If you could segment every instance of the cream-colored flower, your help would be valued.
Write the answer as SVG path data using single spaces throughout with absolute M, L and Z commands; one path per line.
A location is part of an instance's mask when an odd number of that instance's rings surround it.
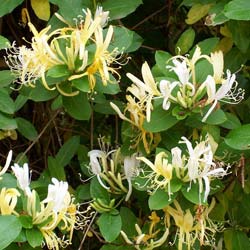
M 12 159 L 12 153 L 13 155 L 12 150 L 10 150 L 7 157 L 6 162 L 3 168 L 1 169 L 0 174 L 0 180 L 3 178 L 1 176 L 6 173 L 6 172 L 8 169 L 10 165 L 10 163 Z
M 17 179 L 18 184 L 19 188 L 21 188 L 27 196 L 30 196 L 31 194 L 30 183 L 29 170 L 28 165 L 26 162 L 21 168 L 16 162 L 13 167 L 12 165 L 12 169 Z
M 169 190 L 168 191 L 169 198 L 171 195 L 171 181 L 173 174 L 173 168 L 172 164 L 168 162 L 167 156 L 165 152 L 161 152 L 156 155 L 154 163 L 153 163 L 146 158 L 144 157 L 138 157 L 137 159 L 145 163 L 151 168 L 152 172 L 148 175 L 146 177 L 150 180 L 151 184 L 150 186 L 149 184 L 149 191 L 154 192 L 159 188 L 165 189 Z
M 218 89 L 216 91 L 216 82 L 214 78 L 209 75 L 206 80 L 205 83 L 206 85 L 208 98 L 206 104 L 212 104 L 211 106 L 205 115 L 202 120 L 204 122 L 215 108 L 219 101 L 231 104 L 236 104 L 242 101 L 244 98 L 245 91 L 240 88 L 236 88 L 238 87 L 238 83 L 237 83 L 235 74 L 231 74 L 231 73 L 228 69 L 227 72 L 227 77 L 226 79 L 222 79 L 222 81 Z
M 146 61 L 142 66 L 142 69 L 141 69 L 143 81 L 142 81 L 130 73 L 127 73 L 127 77 L 133 82 L 133 85 L 127 88 L 127 91 L 137 98 L 140 103 L 145 106 L 146 110 L 146 115 L 148 123 L 150 120 L 151 115 L 151 111 L 153 108 L 152 103 L 152 99 L 161 95 L 158 89 L 157 90 L 157 85 L 154 79 L 148 64 Z M 133 87 L 135 84 L 136 88 L 134 87 Z
M 17 202 L 19 196 L 21 195 L 17 189 L 13 188 L 7 188 L 3 187 L 1 190 L 0 195 L 0 214 L 3 215 L 9 215 L 13 214 L 18 215 L 18 214 L 15 210 L 15 209 Z
M 187 175 L 182 179 L 185 181 L 189 181 L 194 183 L 198 182 L 199 186 L 199 196 L 204 190 L 204 195 L 203 202 L 206 202 L 208 196 L 210 192 L 210 180 L 216 178 L 221 178 L 227 174 L 227 168 L 226 170 L 221 167 L 217 168 L 215 162 L 213 162 L 213 154 L 212 149 L 207 139 L 198 143 L 193 147 L 191 142 L 185 137 L 182 137 L 182 141 L 179 143 L 185 143 L 187 147 L 188 151 L 188 155 L 186 155 L 186 161 L 185 167 L 187 170 Z M 203 187 L 205 183 L 205 188 Z M 201 201 L 201 196 L 200 199 Z

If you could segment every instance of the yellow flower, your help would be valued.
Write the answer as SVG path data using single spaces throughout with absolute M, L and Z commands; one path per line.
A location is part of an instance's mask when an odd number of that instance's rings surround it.
M 5 188 L 5 187 L 1 189 L 0 196 L 0 214 L 3 215 L 8 215 L 13 214 L 17 215 L 19 214 L 15 211 L 16 203 L 17 205 L 17 200 L 20 195 L 19 191 L 17 189 L 13 188 Z
M 111 64 L 116 63 L 117 63 L 117 55 L 120 53 L 117 48 L 113 49 L 111 52 L 108 50 L 113 34 L 113 27 L 109 26 L 105 39 L 104 40 L 103 34 L 103 30 L 101 26 L 99 26 L 95 29 L 94 34 L 94 36 L 93 40 L 96 46 L 95 54 L 94 57 L 93 61 L 89 67 L 85 70 L 87 71 L 83 73 L 78 75 L 74 75 L 69 78 L 69 80 L 72 80 L 80 78 L 84 76 L 88 76 L 89 79 L 90 89 L 92 92 L 94 88 L 96 83 L 96 75 L 98 72 L 100 76 L 102 81 L 103 85 L 107 85 L 108 82 L 111 82 L 110 75 L 110 73 L 118 76 L 118 79 L 120 79 L 120 76 L 116 69 L 111 66 Z
M 174 204 L 175 208 L 168 206 L 162 210 L 166 213 L 165 214 L 167 219 L 169 220 L 169 215 L 174 219 L 177 230 L 176 234 L 178 237 L 178 250 L 183 250 L 183 244 L 186 244 L 188 250 L 190 250 L 197 239 L 200 241 L 200 245 L 211 245 L 214 241 L 214 237 L 215 233 L 223 228 L 220 224 L 216 225 L 208 216 L 211 211 L 215 205 L 215 200 L 213 199 L 210 206 L 206 206 L 200 205 L 197 206 L 195 215 L 194 217 L 189 209 L 183 211 L 180 205 L 177 200 L 174 200 Z
M 178 228 L 177 234 L 179 239 L 178 244 L 178 250 L 182 250 L 183 246 L 183 244 L 187 244 L 187 249 L 190 250 L 192 245 L 193 245 L 197 237 L 196 228 L 194 224 L 194 219 L 189 209 L 188 209 L 184 212 L 177 201 L 175 199 L 174 204 L 176 208 L 176 209 L 170 206 L 168 206 L 164 209 L 165 213 L 167 213 L 171 215 L 174 219 L 175 223 Z
M 151 185 L 149 185 L 149 190 L 153 192 L 154 192 L 159 188 L 166 189 L 167 187 L 169 198 L 171 195 L 171 188 L 170 183 L 172 178 L 173 170 L 173 166 L 168 161 L 167 156 L 165 152 L 161 152 L 156 155 L 154 163 L 153 163 L 146 158 L 144 157 L 138 157 L 137 159 L 142 161 L 148 165 L 152 170 L 152 171 L 149 175 L 145 176 L 151 181 Z
M 126 96 L 127 101 L 127 105 L 124 111 L 125 115 L 128 111 L 130 118 L 130 119 L 125 116 L 115 104 L 111 102 L 110 104 L 112 108 L 116 111 L 120 118 L 128 122 L 132 125 L 136 135 L 132 140 L 134 142 L 131 147 L 133 148 L 137 148 L 138 147 L 140 142 L 143 142 L 144 148 L 147 153 L 149 153 L 150 152 L 153 145 L 154 139 L 157 142 L 155 139 L 157 139 L 157 134 L 154 135 L 152 132 L 148 132 L 148 131 L 144 129 L 143 124 L 146 118 L 145 111 L 145 105 L 138 102 L 130 95 Z
M 133 96 L 137 98 L 140 103 L 145 106 L 146 112 L 147 121 L 149 122 L 151 117 L 151 111 L 153 108 L 152 103 L 152 99 L 161 95 L 157 88 L 157 85 L 154 79 L 148 64 L 146 61 L 142 66 L 142 70 L 141 70 L 144 83 L 139 79 L 130 73 L 127 74 L 127 77 L 133 82 L 132 86 L 127 88 L 127 92 L 128 90 Z

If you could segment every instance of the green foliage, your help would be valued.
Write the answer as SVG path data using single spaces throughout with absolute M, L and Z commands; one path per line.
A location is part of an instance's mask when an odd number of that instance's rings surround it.
M 22 227 L 22 226 L 19 220 L 16 216 L 12 215 L 1 215 L 0 218 L 1 229 L 0 230 L 0 248 L 1 250 L 6 248 L 10 243 L 14 241 L 21 231 Z
M 205 0 L 164 1 L 138 0 L 59 0 L 43 0 L 44 4 L 49 4 L 50 15 L 49 20 L 38 14 L 35 5 L 28 1 L 1 1 L 2 27 L 0 37 L 0 48 L 2 55 L 0 75 L 0 132 L 1 156 L 7 156 L 9 149 L 13 149 L 13 161 L 21 165 L 29 161 L 29 166 L 32 172 L 30 187 L 33 192 L 32 202 L 14 175 L 10 166 L 7 174 L 1 161 L 0 177 L 0 249 L 42 249 L 47 236 L 54 243 L 64 239 L 68 250 L 80 248 L 93 250 L 210 249 L 209 243 L 213 243 L 215 249 L 236 250 L 250 249 L 249 235 L 250 183 L 249 171 L 250 143 L 250 120 L 249 115 L 250 101 L 249 70 L 250 48 L 250 5 L 248 0 Z M 63 203 L 66 218 L 56 212 L 57 208 L 52 206 L 53 195 L 46 200 L 47 188 L 55 188 L 50 181 L 55 179 L 70 188 Z M 16 190 L 18 194 L 13 201 L 14 210 L 4 216 L 3 202 L 11 203 L 11 196 Z M 83 232 L 68 231 L 71 223 L 76 221 L 74 226 Z M 96 13 L 97 7 L 102 7 L 104 12 Z M 30 30 L 29 21 L 37 28 Z M 60 245 L 47 247 L 59 250 Z M 47 210 L 51 212 L 47 218 L 44 214 Z M 59 197 L 55 205 L 61 204 Z M 54 219 L 62 220 L 58 225 Z
M 97 222 L 99 226 L 101 232 L 104 238 L 107 242 L 111 242 L 115 240 L 118 236 L 120 233 L 121 228 L 122 226 L 122 222 L 121 217 L 118 211 L 114 210 L 114 211 L 107 213 L 102 214 L 99 218 Z M 108 227 L 108 231 L 107 229 Z

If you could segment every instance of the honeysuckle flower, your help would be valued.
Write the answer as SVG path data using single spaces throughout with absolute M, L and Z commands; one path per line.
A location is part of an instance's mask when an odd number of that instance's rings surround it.
M 18 215 L 18 214 L 15 210 L 15 209 L 17 202 L 18 197 L 21 195 L 17 189 L 13 188 L 7 188 L 3 187 L 1 190 L 0 195 L 0 214 L 3 215 L 9 215 L 13 214 Z
M 215 163 L 213 161 L 213 154 L 212 149 L 207 139 L 199 143 L 193 148 L 191 143 L 186 137 L 182 137 L 182 141 L 179 143 L 185 143 L 187 147 L 189 156 L 186 156 L 187 162 L 185 166 L 187 169 L 187 175 L 183 179 L 184 181 L 188 181 L 192 182 L 196 183 L 196 180 L 199 184 L 199 192 L 200 196 L 204 189 L 204 195 L 203 202 L 206 202 L 208 196 L 210 192 L 210 180 L 214 178 L 221 178 L 227 174 L 227 168 L 226 170 L 221 167 L 217 168 Z M 205 183 L 205 189 L 203 188 Z M 203 183 L 204 180 L 204 185 Z
M 193 249 L 192 247 L 196 240 L 200 240 L 200 246 L 205 245 L 213 245 L 215 233 L 223 229 L 222 223 L 216 223 L 212 221 L 209 217 L 209 213 L 211 212 L 215 205 L 215 199 L 213 198 L 210 205 L 199 205 L 194 208 L 195 214 L 193 215 L 189 209 L 183 210 L 177 200 L 173 201 L 175 208 L 168 206 L 163 209 L 165 213 L 165 217 L 168 218 L 168 222 L 170 224 L 169 215 L 174 219 L 177 230 L 176 235 L 178 239 L 178 250 L 183 250 L 183 244 L 185 244 L 188 250 Z
M 220 83 L 222 79 L 223 74 L 224 66 L 223 54 L 222 51 L 216 51 L 213 53 L 211 53 L 210 58 L 210 63 L 212 64 L 213 68 L 213 72 L 214 72 L 213 76 L 215 83 Z
M 104 38 L 103 34 L 103 30 L 101 26 L 97 26 L 94 32 L 94 37 L 93 37 L 96 47 L 95 54 L 93 60 L 93 62 L 89 65 L 84 73 L 73 75 L 69 78 L 70 81 L 76 79 L 80 78 L 84 76 L 88 76 L 89 80 L 89 83 L 90 91 L 93 91 L 94 88 L 96 83 L 96 74 L 100 73 L 99 74 L 101 78 L 103 85 L 106 86 L 108 82 L 111 82 L 110 75 L 110 73 L 115 75 L 119 77 L 118 78 L 119 80 L 120 76 L 118 72 L 115 68 L 111 66 L 111 64 L 116 63 L 120 64 L 118 62 L 117 56 L 122 53 L 118 51 L 118 48 L 115 48 L 111 51 L 109 51 L 109 45 L 110 45 L 113 34 L 113 26 L 109 26 L 105 39 Z
M 132 124 L 134 130 L 135 128 L 136 130 L 136 137 L 131 140 L 134 141 L 134 142 L 131 147 L 134 148 L 138 147 L 139 143 L 142 142 L 147 153 L 149 153 L 152 145 L 158 134 L 154 134 L 144 129 L 143 124 L 146 119 L 146 115 L 145 112 L 146 108 L 144 103 L 137 102 L 131 95 L 127 95 L 126 97 L 127 101 L 127 105 L 124 111 L 124 114 L 122 113 L 118 107 L 118 106 L 111 102 L 110 104 L 111 106 L 116 112 L 120 118 Z M 128 112 L 130 116 L 130 119 L 124 115 L 125 114 Z
M 106 158 L 106 153 L 104 151 L 100 150 L 92 150 L 88 152 L 88 156 L 90 157 L 90 164 L 89 164 L 91 172 L 97 177 L 98 181 L 102 187 L 106 188 L 104 189 L 109 189 L 103 182 L 100 176 L 100 175 L 102 172 L 103 171 L 100 163 L 99 160 L 101 160 L 102 164 L 105 162 Z
M 103 11 L 103 7 L 101 6 L 97 6 L 96 11 L 94 16 L 95 18 L 100 17 L 101 17 L 101 25 L 102 27 L 106 26 L 107 23 L 109 18 L 109 11 Z
M 131 183 L 132 178 L 138 175 L 139 173 L 139 162 L 136 157 L 137 154 L 133 154 L 132 156 L 126 156 L 124 159 L 124 164 L 123 166 L 124 170 L 124 174 L 126 179 L 128 183 L 128 191 L 126 196 L 125 201 L 128 201 L 131 195 L 132 191 L 132 181 Z
M 171 195 L 171 187 L 170 183 L 172 178 L 173 172 L 173 168 L 172 164 L 168 162 L 167 156 L 165 152 L 161 152 L 156 155 L 154 163 L 153 163 L 146 158 L 144 157 L 138 157 L 137 159 L 144 162 L 145 163 L 152 169 L 152 171 L 147 177 L 151 183 L 151 185 L 149 185 L 149 190 L 153 192 L 155 192 L 158 188 L 167 189 L 168 191 L 169 199 Z
M 155 240 L 154 238 L 156 238 L 156 234 L 158 234 L 158 232 L 154 233 L 155 234 L 150 236 L 142 232 L 142 230 L 138 224 L 135 224 L 135 228 L 137 232 L 138 236 L 135 237 L 135 242 L 131 241 L 128 237 L 126 233 L 123 231 L 121 231 L 121 234 L 124 240 L 127 244 L 132 245 L 135 249 L 140 250 L 152 250 L 161 246 L 165 243 L 168 237 L 169 233 L 169 231 L 167 227 L 161 237 Z
M 73 232 L 75 225 L 80 225 L 79 222 L 79 214 L 82 214 L 78 210 L 77 205 L 73 203 L 74 201 L 71 197 L 68 191 L 68 182 L 59 181 L 55 178 L 52 178 L 52 183 L 54 184 L 49 184 L 48 189 L 48 193 L 46 198 L 37 205 L 38 200 L 36 197 L 36 192 L 33 190 L 27 201 L 27 213 L 31 216 L 33 220 L 33 224 L 38 226 L 39 229 L 43 235 L 45 243 L 49 249 L 59 249 L 59 247 L 64 247 L 71 243 Z M 64 235 L 69 234 L 69 237 L 66 239 L 59 237 L 56 233 L 56 228 L 58 228 L 64 232 Z
M 6 172 L 8 169 L 10 165 L 10 163 L 12 159 L 12 153 L 13 155 L 12 150 L 10 150 L 7 157 L 4 167 L 1 169 L 0 174 L 0 180 L 3 178 L 1 176 L 6 173 Z
M 148 64 L 146 61 L 142 66 L 141 72 L 142 74 L 143 81 L 142 81 L 130 73 L 127 73 L 127 76 L 133 83 L 135 86 L 136 84 L 137 88 L 133 88 L 133 85 L 132 86 L 127 88 L 127 90 L 137 98 L 139 102 L 144 103 L 145 103 L 147 120 L 149 123 L 151 115 L 151 111 L 153 108 L 152 104 L 152 100 L 153 98 L 161 95 L 158 89 L 157 90 L 157 85 L 154 79 Z
M 231 73 L 228 69 L 227 72 L 227 78 L 222 80 L 220 87 L 216 91 L 216 83 L 214 79 L 214 78 L 209 75 L 206 80 L 205 82 L 207 87 L 207 91 L 208 97 L 206 104 L 208 104 L 212 103 L 212 105 L 211 106 L 202 120 L 204 123 L 208 117 L 214 109 L 219 101 L 231 104 L 236 104 L 243 100 L 244 98 L 245 91 L 241 88 L 237 89 L 238 84 L 235 80 L 236 78 L 235 74 L 231 74 Z
M 164 110 L 168 110 L 170 108 L 171 102 L 177 103 L 178 101 L 176 97 L 175 97 L 171 94 L 172 92 L 178 84 L 176 81 L 171 83 L 170 81 L 166 80 L 161 80 L 159 86 L 161 94 L 162 94 L 163 100 L 162 106 Z
M 21 167 L 16 163 L 11 167 L 17 179 L 18 187 L 22 189 L 24 191 L 25 195 L 29 196 L 31 195 L 30 182 L 29 171 L 28 164 L 26 163 Z
M 198 236 L 196 230 L 197 229 L 194 223 L 194 218 L 191 213 L 189 208 L 184 212 L 179 204 L 176 200 L 174 200 L 174 204 L 176 208 L 176 209 L 170 206 L 167 206 L 164 210 L 164 211 L 172 216 L 178 229 L 177 228 L 178 242 L 178 250 L 182 250 L 183 248 L 183 244 L 187 244 L 187 249 L 190 250 L 191 248 Z
M 49 184 L 48 189 L 48 193 L 46 199 L 43 200 L 42 203 L 52 203 L 53 205 L 53 207 L 52 208 L 55 213 L 57 213 L 62 210 L 66 209 L 69 205 L 71 200 L 70 195 L 68 191 L 68 183 L 63 181 L 59 181 L 55 178 L 52 178 L 52 183 L 54 184 Z

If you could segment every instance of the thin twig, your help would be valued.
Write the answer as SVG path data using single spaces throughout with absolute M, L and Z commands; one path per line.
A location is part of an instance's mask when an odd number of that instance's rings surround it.
M 50 124 L 55 118 L 58 115 L 61 110 L 59 108 L 59 111 L 58 109 L 50 119 L 47 124 L 46 124 L 42 130 L 36 138 L 29 146 L 21 156 L 18 160 L 17 163 L 19 163 L 23 158 L 30 150 L 37 142 L 46 130 Z
M 160 9 L 148 16 L 141 21 L 131 28 L 131 30 L 134 30 L 142 24 L 156 15 L 162 11 L 167 8 L 167 5 L 164 6 Z
M 78 249 L 79 250 L 81 250 L 84 242 L 86 238 L 87 234 L 90 229 L 91 225 L 92 225 L 97 214 L 97 213 L 96 211 L 92 218 L 87 228 L 84 233 L 82 240 Z

